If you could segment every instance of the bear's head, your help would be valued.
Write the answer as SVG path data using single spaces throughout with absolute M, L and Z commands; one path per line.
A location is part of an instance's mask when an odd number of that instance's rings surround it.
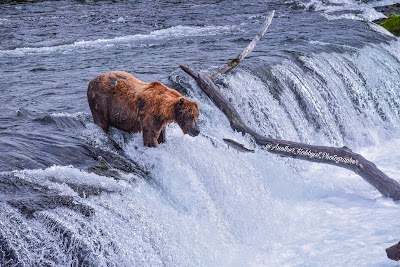
M 189 100 L 184 97 L 180 97 L 177 101 L 175 105 L 175 119 L 178 124 L 182 130 L 184 134 L 188 134 L 193 137 L 198 135 L 200 132 L 197 122 L 198 118 L 200 114 L 199 109 L 199 105 L 197 102 L 193 102 Z

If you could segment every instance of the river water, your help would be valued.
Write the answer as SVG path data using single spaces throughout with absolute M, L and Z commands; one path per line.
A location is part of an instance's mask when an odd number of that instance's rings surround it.
M 252 140 L 231 130 L 225 117 L 201 91 L 192 79 L 179 69 L 179 64 L 190 64 L 204 70 L 212 70 L 238 55 L 256 34 L 269 11 L 276 11 L 271 27 L 248 59 L 221 81 L 221 90 L 234 105 L 248 124 L 263 135 L 317 145 L 347 146 L 372 161 L 389 176 L 400 182 L 399 146 L 400 100 L 400 40 L 371 22 L 384 16 L 373 7 L 397 2 L 393 1 L 326 0 L 250 1 L 69 1 L 1 1 L 0 8 L 0 123 L 0 266 L 395 266 L 386 256 L 384 249 L 400 240 L 399 204 L 383 197 L 360 177 L 340 168 L 279 157 L 255 146 Z M 141 134 L 129 135 L 113 128 L 108 136 L 93 124 L 86 97 L 87 84 L 97 75 L 110 70 L 126 70 L 144 81 L 159 80 L 201 104 L 201 134 L 195 138 L 184 136 L 177 125 L 171 124 L 167 129 L 167 142 L 156 149 L 143 147 Z M 257 153 L 240 153 L 224 144 L 223 138 L 235 139 Z

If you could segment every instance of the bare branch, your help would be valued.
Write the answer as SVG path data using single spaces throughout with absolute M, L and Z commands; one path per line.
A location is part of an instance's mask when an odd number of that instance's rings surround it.
M 271 24 L 275 11 L 272 11 L 267 17 L 263 24 L 261 29 L 257 34 L 255 37 L 243 51 L 236 58 L 232 60 L 227 64 L 226 65 L 222 65 L 217 71 L 210 74 L 211 79 L 214 79 L 217 75 L 221 74 L 225 74 L 232 70 L 233 69 L 244 59 L 251 53 L 261 39 L 265 34 L 268 28 Z

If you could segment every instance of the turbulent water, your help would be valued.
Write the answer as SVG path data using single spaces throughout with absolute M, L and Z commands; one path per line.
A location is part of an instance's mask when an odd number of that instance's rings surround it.
M 387 257 L 384 249 L 400 240 L 399 204 L 383 197 L 359 176 L 339 168 L 278 157 L 256 146 L 250 138 L 232 131 L 226 118 L 201 91 L 192 79 L 178 68 L 184 62 L 205 70 L 211 70 L 236 56 L 256 34 L 269 11 L 277 10 L 271 27 L 248 59 L 221 81 L 221 90 L 251 127 L 267 136 L 319 145 L 347 146 L 372 161 L 389 176 L 400 182 L 399 148 L 400 118 L 400 40 L 371 22 L 385 16 L 373 8 L 397 1 L 319 0 L 257 1 L 65 1 L 1 1 L 0 8 L 0 123 L 0 266 L 395 266 Z M 87 85 L 97 74 L 116 69 L 130 72 L 144 81 L 160 80 L 201 104 L 200 136 L 193 138 L 183 134 L 176 124 L 167 127 L 167 142 L 156 149 L 143 147 L 141 134 L 129 135 L 113 128 L 108 136 L 93 123 L 86 98 Z M 224 144 L 223 138 L 234 139 L 253 149 L 256 153 L 240 153 Z

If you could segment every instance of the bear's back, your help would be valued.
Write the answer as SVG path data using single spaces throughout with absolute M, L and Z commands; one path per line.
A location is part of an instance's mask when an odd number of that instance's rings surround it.
M 113 93 L 120 93 L 124 94 L 129 92 L 130 91 L 141 91 L 148 86 L 148 83 L 143 82 L 132 75 L 126 72 L 122 71 L 112 71 L 114 72 L 109 72 L 104 74 L 105 76 L 105 81 L 109 83 L 109 87 L 112 92 L 113 90 Z

